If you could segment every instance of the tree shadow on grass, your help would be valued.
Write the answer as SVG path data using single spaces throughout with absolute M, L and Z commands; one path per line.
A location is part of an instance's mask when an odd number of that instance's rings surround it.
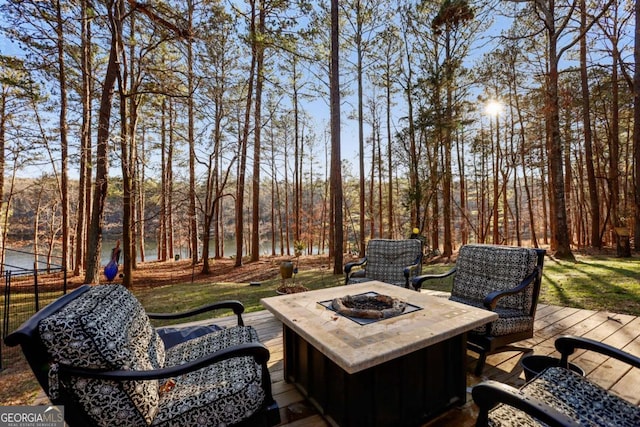
M 575 262 L 562 261 L 551 258 L 547 268 L 543 274 L 543 288 L 547 287 L 541 299 L 545 302 L 570 307 L 590 309 L 598 311 L 602 310 L 634 315 L 640 315 L 640 269 L 633 260 L 608 257 L 591 257 Z

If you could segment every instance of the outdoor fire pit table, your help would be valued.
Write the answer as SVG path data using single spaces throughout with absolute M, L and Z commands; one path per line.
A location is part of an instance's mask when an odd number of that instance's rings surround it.
M 466 400 L 466 332 L 497 319 L 496 313 L 384 283 L 372 281 L 364 283 L 261 299 L 262 303 L 283 325 L 285 380 L 293 383 L 332 425 L 349 426 L 415 426 L 435 417 L 455 405 L 462 405 Z M 403 312 L 388 318 L 360 319 L 339 314 L 332 308 L 332 300 L 347 296 L 380 295 L 406 302 Z

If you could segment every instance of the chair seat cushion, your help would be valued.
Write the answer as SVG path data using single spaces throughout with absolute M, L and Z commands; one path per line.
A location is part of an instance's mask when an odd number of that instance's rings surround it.
M 257 333 L 253 327 L 249 326 L 235 326 L 229 328 L 221 329 L 197 338 L 180 343 L 166 350 L 165 367 L 173 366 L 199 358 L 222 349 L 237 345 L 246 343 L 259 342 Z
M 223 328 L 214 324 L 209 325 L 199 325 L 180 327 L 165 327 L 155 328 L 164 343 L 165 349 L 167 349 L 185 341 L 205 335 L 223 329 Z
M 231 425 L 249 417 L 261 407 L 265 399 L 265 393 L 261 386 L 262 370 L 252 357 L 241 357 L 222 361 L 174 379 L 176 385 L 170 390 L 161 394 L 158 413 L 152 425 L 157 426 L 173 425 L 180 426 L 192 425 L 223 426 Z M 230 346 L 259 341 L 254 328 L 238 326 L 217 331 L 167 349 L 166 367 L 198 358 Z
M 534 320 L 532 316 L 525 314 L 518 310 L 496 307 L 495 312 L 499 315 L 499 319 L 491 323 L 491 336 L 500 336 L 532 330 Z M 483 309 L 486 309 L 480 301 L 451 296 L 450 300 L 462 303 Z M 486 334 L 487 325 L 483 325 L 473 330 L 473 333 L 482 334 Z
M 640 426 L 640 407 L 633 404 L 610 393 L 587 379 L 567 369 L 553 367 L 546 370 L 522 388 L 520 392 L 526 396 L 535 398 L 576 420 L 585 426 L 602 426 L 635 427 Z M 523 412 L 507 405 L 499 405 L 489 412 L 489 426 L 538 426 L 543 425 Z

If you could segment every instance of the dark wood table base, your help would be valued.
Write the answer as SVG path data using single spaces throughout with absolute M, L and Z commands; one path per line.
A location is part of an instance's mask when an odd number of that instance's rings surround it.
M 464 368 L 466 357 L 466 334 L 459 335 L 409 354 L 383 363 L 353 374 L 349 374 L 288 327 L 283 324 L 285 379 L 294 384 L 332 425 L 347 426 L 418 426 L 456 405 L 463 405 L 466 400 L 466 373 Z M 378 344 L 384 346 L 383 341 Z

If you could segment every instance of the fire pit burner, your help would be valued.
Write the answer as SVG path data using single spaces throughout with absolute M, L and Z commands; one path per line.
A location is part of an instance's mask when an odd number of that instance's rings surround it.
M 381 295 L 377 294 L 373 295 L 362 294 L 353 296 L 349 295 L 339 298 L 335 298 L 331 303 L 333 310 L 342 315 L 351 317 L 371 319 L 380 319 L 393 317 L 403 313 L 407 305 L 406 303 L 396 298 L 385 295 Z

